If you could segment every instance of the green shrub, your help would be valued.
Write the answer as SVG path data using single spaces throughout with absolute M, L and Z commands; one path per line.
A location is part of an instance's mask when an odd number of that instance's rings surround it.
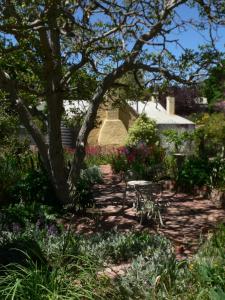
M 196 186 L 200 187 L 204 185 L 206 185 L 210 183 L 210 177 L 211 169 L 209 163 L 207 159 L 203 159 L 196 156 L 191 156 L 187 158 L 186 158 L 182 165 L 182 166 L 183 167 L 178 170 L 177 181 L 178 185 L 188 190 L 193 187 Z
M 102 175 L 100 170 L 97 166 L 93 166 L 88 168 L 81 171 L 81 175 L 79 179 L 73 192 L 74 204 L 74 208 L 81 211 L 81 209 L 84 213 L 86 209 L 93 206 L 95 201 L 94 200 L 92 189 L 92 186 L 97 183 L 102 183 L 103 180 Z
M 225 293 L 225 254 L 224 250 L 225 238 L 225 228 L 222 224 L 216 231 L 202 246 L 195 257 L 189 263 L 188 268 L 184 274 L 180 274 L 177 279 L 177 286 L 174 286 L 173 292 L 174 296 L 174 299 L 196 299 L 205 300 L 224 299 Z M 179 282 L 183 282 L 182 289 L 176 287 L 179 287 Z
M 225 188 L 225 168 L 224 159 L 220 157 L 216 157 L 213 159 L 208 160 L 206 156 L 206 158 L 195 156 L 191 156 L 186 158 L 182 164 L 182 166 L 178 171 L 177 178 L 177 184 L 187 190 L 194 187 L 194 186 L 201 187 L 205 185 L 213 187 Z
M 210 170 L 211 168 L 210 177 L 210 183 L 211 187 L 223 189 L 225 190 L 225 158 L 218 156 L 211 160 L 210 161 Z
M 184 132 L 179 132 L 175 130 L 171 129 L 169 129 L 162 132 L 165 137 L 165 139 L 168 143 L 173 145 L 173 152 L 177 153 L 181 152 L 182 145 L 183 146 L 184 146 L 186 142 L 191 141 L 193 138 L 193 134 L 192 132 L 182 131 Z
M 94 165 L 94 166 L 88 168 L 81 171 L 81 180 L 87 181 L 88 183 L 88 184 L 92 185 L 96 183 L 102 183 L 103 180 L 101 171 L 100 170 L 98 166 Z
M 29 159 L 30 153 L 26 152 L 25 150 L 24 154 L 20 153 L 14 153 L 10 152 L 8 153 L 4 153 L 0 155 L 0 195 L 3 201 L 4 200 L 8 200 L 10 197 L 11 191 L 14 185 L 22 178 L 24 174 L 30 166 L 29 162 L 30 163 Z
M 140 115 L 134 123 L 129 129 L 128 131 L 128 135 L 126 143 L 129 146 L 136 146 L 140 143 L 144 143 L 146 145 L 150 145 L 150 146 L 154 145 L 159 142 L 159 137 L 158 132 L 155 121 L 151 120 L 145 115 Z
M 21 239 L 22 238 L 32 240 L 32 239 L 40 241 L 46 234 L 57 233 L 61 232 L 61 227 L 57 225 L 56 219 L 57 213 L 52 207 L 35 202 L 29 203 L 19 202 L 21 203 L 12 204 L 8 206 L 2 208 L 0 212 L 0 246 L 6 243 L 10 243 L 17 239 Z M 46 243 L 46 241 L 43 242 Z
M 16 201 L 26 201 L 30 202 L 37 201 L 42 203 L 46 203 L 51 204 L 56 206 L 59 205 L 55 196 L 53 188 L 48 178 L 46 171 L 43 166 L 39 156 L 35 153 L 31 153 L 24 162 L 24 164 L 27 164 L 26 169 L 22 172 L 21 176 L 17 181 L 11 188 L 10 197 Z
M 208 157 L 213 156 L 217 156 L 219 152 L 224 154 L 225 142 L 225 118 L 224 114 L 220 113 L 214 113 L 210 115 L 209 114 L 205 114 L 195 121 L 198 126 L 196 130 L 195 138 L 197 146 L 199 149 L 199 154 L 202 156 L 206 156 Z
M 147 146 L 141 143 L 136 147 L 123 147 L 119 148 L 117 154 L 113 156 L 111 162 L 112 168 L 115 173 L 123 172 L 131 174 L 134 179 L 158 180 L 162 175 L 162 173 L 159 177 L 158 166 L 163 171 L 163 166 L 162 162 L 163 162 L 164 153 L 163 149 L 159 146 Z
M 118 153 L 113 155 L 111 158 L 110 164 L 111 164 L 113 172 L 115 173 L 126 172 L 128 170 L 129 166 L 125 150 L 127 148 L 120 148 L 119 150 L 118 148 Z
M 38 203 L 39 202 L 21 202 L 19 203 L 11 204 L 7 206 L 1 208 L 1 213 L 0 218 L 1 216 L 0 223 L 2 227 L 5 224 L 11 225 L 14 222 L 18 223 L 21 225 L 25 225 L 29 226 L 29 222 L 36 223 L 38 219 L 46 220 L 53 220 L 57 217 L 57 213 L 52 207 Z
M 177 169 L 176 160 L 174 156 L 175 155 L 166 155 L 164 158 L 164 164 L 166 172 L 165 172 L 168 178 L 175 180 L 177 175 Z
M 25 201 L 29 201 L 31 202 L 36 201 L 52 203 L 56 204 L 56 197 L 54 197 L 54 192 L 50 182 L 49 181 L 46 172 L 43 167 L 39 157 L 37 153 L 33 153 L 28 150 L 20 152 L 22 153 L 14 152 L 6 153 L 0 156 L 0 195 L 4 202 L 8 203 L 12 202 Z

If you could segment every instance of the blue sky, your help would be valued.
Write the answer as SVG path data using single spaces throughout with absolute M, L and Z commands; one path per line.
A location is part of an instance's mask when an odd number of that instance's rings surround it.
M 197 31 L 197 30 L 189 26 L 187 31 L 185 32 L 173 34 L 174 39 L 175 38 L 179 38 L 180 41 L 182 45 L 186 48 L 190 48 L 196 50 L 197 50 L 199 45 L 204 44 L 205 44 L 208 39 L 209 41 L 209 32 L 207 31 L 200 31 L 202 30 Z M 199 18 L 199 14 L 197 8 L 190 8 L 185 5 L 181 5 L 177 10 L 177 11 L 181 18 L 186 20 L 191 18 L 194 20 L 198 20 Z M 225 49 L 225 26 L 220 26 L 214 36 L 216 37 L 217 41 L 216 40 L 216 45 L 217 49 L 224 53 Z M 173 47 L 173 53 L 176 55 L 180 54 L 180 49 Z

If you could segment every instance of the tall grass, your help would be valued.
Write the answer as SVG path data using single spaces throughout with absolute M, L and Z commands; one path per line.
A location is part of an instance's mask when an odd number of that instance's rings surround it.
M 96 278 L 96 269 L 92 261 L 91 261 L 86 257 L 80 257 L 78 258 L 74 258 L 74 262 L 70 262 L 65 266 L 54 266 L 50 268 L 44 266 L 40 268 L 30 260 L 28 266 L 22 266 L 17 264 L 9 265 L 4 269 L 4 274 L 0 276 L 0 299 L 31 300 L 54 300 L 58 299 L 60 300 L 64 299 L 68 300 L 85 299 L 106 299 L 105 297 L 110 291 L 109 289 L 105 289 L 106 284 L 104 280 Z

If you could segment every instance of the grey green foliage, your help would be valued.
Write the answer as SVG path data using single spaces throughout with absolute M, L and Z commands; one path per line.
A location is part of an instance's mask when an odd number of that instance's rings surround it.
M 92 299 L 134 300 L 139 299 L 147 300 L 151 299 L 194 300 L 198 299 L 202 300 L 223 299 L 225 291 L 225 279 L 224 251 L 225 233 L 224 226 L 218 229 L 202 247 L 196 256 L 192 260 L 177 261 L 169 241 L 160 235 L 153 235 L 147 232 L 126 233 L 112 232 L 100 233 L 87 236 L 75 234 L 70 230 L 65 230 L 62 225 L 57 223 L 57 215 L 46 206 L 29 206 L 21 204 L 14 207 L 6 208 L 1 213 L 1 217 L 5 216 L 4 226 L 0 232 L 0 251 L 9 244 L 16 243 L 30 255 L 26 260 L 0 268 L 0 298 L 20 300 L 31 299 L 48 299 L 52 300 L 59 299 L 73 300 Z M 127 263 L 131 265 L 124 274 L 111 280 L 103 271 L 110 265 L 116 265 L 122 263 Z M 20 227 L 16 226 L 10 227 L 16 216 L 25 221 Z M 35 256 L 30 252 L 29 247 L 35 249 Z M 37 262 L 37 256 L 43 257 L 42 262 Z
M 90 184 L 101 183 L 103 181 L 102 174 L 98 166 L 95 165 L 81 171 L 81 180 L 87 181 Z

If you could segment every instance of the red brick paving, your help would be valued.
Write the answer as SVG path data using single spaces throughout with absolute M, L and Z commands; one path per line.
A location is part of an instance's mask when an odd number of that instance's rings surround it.
M 76 216 L 72 221 L 72 225 L 74 230 L 79 233 L 92 233 L 98 231 L 103 231 L 112 229 L 116 229 L 123 232 L 133 230 L 138 231 L 143 230 L 160 233 L 170 239 L 175 247 L 178 258 L 184 258 L 193 254 L 197 251 L 201 240 L 205 238 L 209 232 L 213 230 L 218 223 L 225 222 L 225 210 L 216 208 L 211 201 L 202 197 L 179 193 L 175 194 L 169 191 L 164 191 L 162 195 L 162 201 L 168 204 L 166 208 L 162 213 L 164 228 L 150 222 L 146 222 L 141 226 L 132 205 L 134 197 L 133 193 L 128 193 L 126 199 L 124 210 L 122 205 L 124 196 L 125 186 L 120 180 L 119 176 L 113 175 L 109 166 L 105 166 L 101 168 L 104 175 L 104 183 L 96 187 L 94 191 L 96 202 L 96 207 L 88 211 L 85 217 L 80 217 Z

